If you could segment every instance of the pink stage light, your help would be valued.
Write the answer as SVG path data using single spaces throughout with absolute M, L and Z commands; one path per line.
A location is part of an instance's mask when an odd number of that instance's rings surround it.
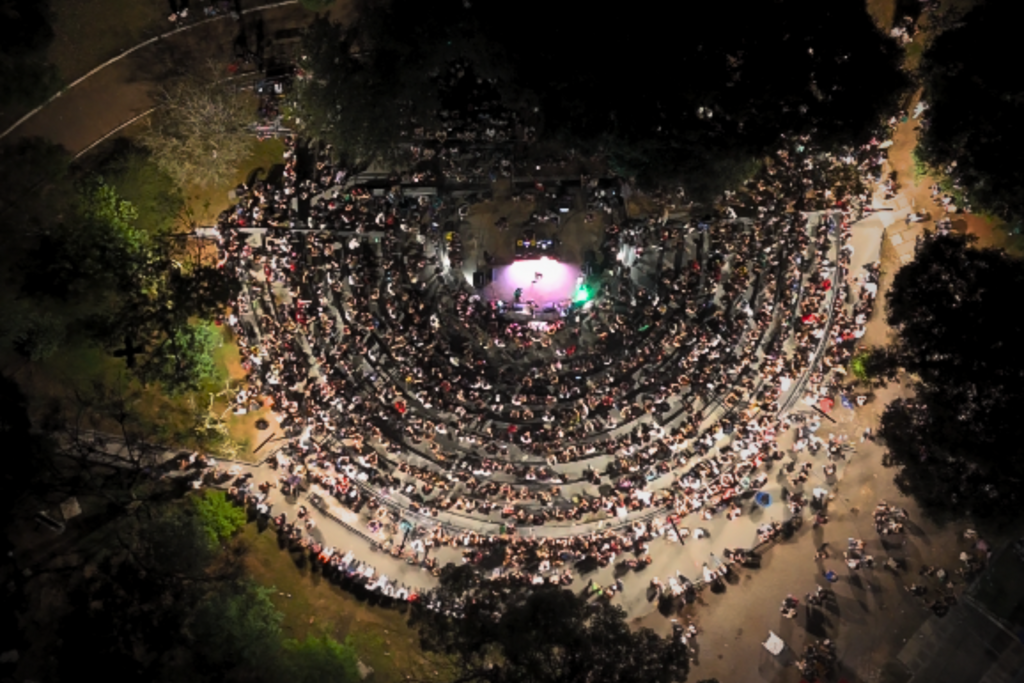
M 489 297 L 509 301 L 513 301 L 515 289 L 522 289 L 522 301 L 532 300 L 542 305 L 573 299 L 580 270 L 577 265 L 562 263 L 550 257 L 541 257 L 536 259 L 514 261 L 511 265 L 494 267 L 494 280 L 488 293 Z

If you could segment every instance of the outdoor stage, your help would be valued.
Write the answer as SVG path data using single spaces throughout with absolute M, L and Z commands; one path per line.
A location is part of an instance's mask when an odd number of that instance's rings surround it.
M 547 306 L 572 300 L 577 288 L 577 281 L 582 272 L 579 266 L 560 262 L 552 258 L 543 257 L 538 259 L 518 260 L 506 266 L 498 266 L 493 269 L 494 279 L 481 293 L 484 298 L 490 300 L 500 300 L 509 304 L 514 301 L 516 289 L 522 289 L 520 302 L 532 301 L 542 308 Z

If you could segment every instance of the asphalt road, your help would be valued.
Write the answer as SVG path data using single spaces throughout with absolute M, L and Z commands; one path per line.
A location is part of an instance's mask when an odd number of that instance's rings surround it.
M 208 61 L 223 71 L 225 78 L 231 75 L 227 68 L 234 60 L 234 43 L 243 28 L 254 46 L 260 22 L 265 39 L 280 45 L 290 40 L 294 30 L 308 24 L 312 15 L 298 4 L 251 12 L 238 21 L 228 17 L 194 27 L 153 43 L 104 68 L 58 97 L 10 133 L 6 140 L 38 136 L 60 144 L 74 154 L 84 149 L 116 128 L 154 105 L 153 95 L 169 77 L 203 67 Z

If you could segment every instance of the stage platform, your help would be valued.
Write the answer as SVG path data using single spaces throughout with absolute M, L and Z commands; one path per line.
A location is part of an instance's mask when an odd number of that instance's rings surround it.
M 514 301 L 516 289 L 522 289 L 520 302 L 532 301 L 541 307 L 572 300 L 576 290 L 581 271 L 581 266 L 560 262 L 552 258 L 538 258 L 540 259 L 517 260 L 511 264 L 493 267 L 494 280 L 482 290 L 481 296 L 488 300 L 499 300 L 509 303 Z

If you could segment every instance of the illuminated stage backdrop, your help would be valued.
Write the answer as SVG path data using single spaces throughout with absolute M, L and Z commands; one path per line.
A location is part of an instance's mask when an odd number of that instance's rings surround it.
M 521 301 L 534 301 L 541 306 L 572 299 L 576 290 L 577 280 L 581 273 L 579 266 L 560 262 L 549 258 L 516 261 L 509 265 L 494 267 L 494 282 L 488 286 L 484 293 L 489 300 L 495 298 L 512 303 L 516 288 L 522 288 Z

